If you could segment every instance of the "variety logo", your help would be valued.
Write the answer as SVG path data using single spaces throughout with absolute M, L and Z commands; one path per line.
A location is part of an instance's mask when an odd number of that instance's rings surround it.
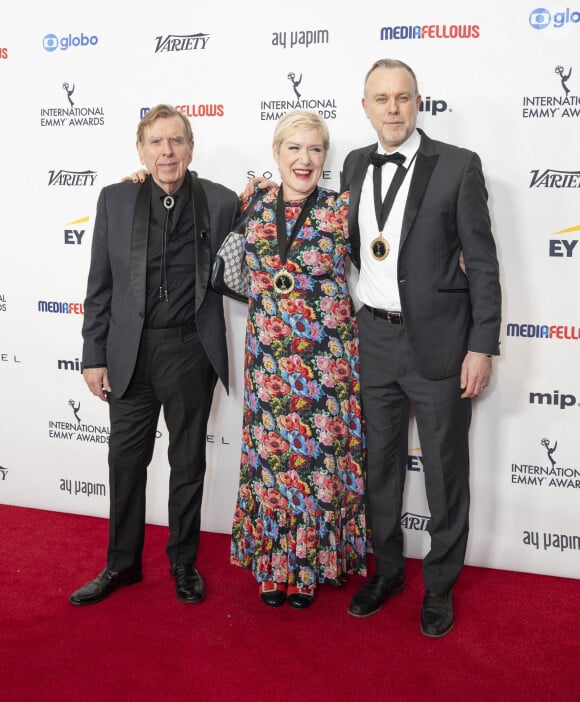
M 176 35 L 156 36 L 156 42 L 155 53 L 174 52 L 189 51 L 204 50 L 210 37 L 210 34 L 200 33 L 188 35 Z
M 98 41 L 98 37 L 95 35 L 86 35 L 82 32 L 81 35 L 74 35 L 70 34 L 60 37 L 54 34 L 47 34 L 43 39 L 43 48 L 48 52 L 53 52 L 58 49 L 65 51 L 72 47 L 84 47 L 97 45 Z
M 329 31 L 324 29 L 317 30 L 292 31 L 288 32 L 284 31 L 272 33 L 272 46 L 292 49 L 297 46 L 307 48 L 312 45 L 329 44 Z
M 576 340 L 580 340 L 580 327 L 564 325 L 531 324 L 527 323 L 507 323 L 506 331 L 507 336 L 540 339 Z
M 80 171 L 72 171 L 62 169 L 58 170 L 48 170 L 49 178 L 48 185 L 51 186 L 74 187 L 84 187 L 94 185 L 98 173 L 90 170 Z
M 540 95 L 524 96 L 522 100 L 522 117 L 525 119 L 544 119 L 567 118 L 576 118 L 580 116 L 580 99 L 577 95 L 571 94 L 571 89 L 568 85 L 568 81 L 572 74 L 572 68 L 565 69 L 562 65 L 557 65 L 554 70 L 552 75 L 556 76 L 561 89 L 558 95 Z
M 480 25 L 436 24 L 430 24 L 428 25 L 408 25 L 390 26 L 382 27 L 380 31 L 380 38 L 382 41 L 415 39 L 419 40 L 426 39 L 478 39 L 480 36 Z
M 567 171 L 552 169 L 545 169 L 541 171 L 538 168 L 530 171 L 532 175 L 529 188 L 560 189 L 575 189 L 580 188 L 580 171 Z
M 409 530 L 426 531 L 428 530 L 430 520 L 430 516 L 426 515 L 421 515 L 407 512 L 402 515 L 400 523 L 402 527 Z
M 542 447 L 547 463 L 511 463 L 511 484 L 516 485 L 530 486 L 542 488 L 580 489 L 580 470 L 562 465 L 556 460 L 556 453 L 558 442 L 545 437 L 538 441 L 537 446 Z
M 82 240 L 85 234 L 85 229 L 73 229 L 65 228 L 64 233 L 64 241 L 65 245 L 82 245 Z M 87 223 L 89 222 L 89 217 L 87 216 L 70 222 L 65 226 L 69 227 L 76 225 Z
M 40 123 L 41 127 L 91 127 L 104 125 L 104 111 L 103 107 L 95 106 L 78 106 L 74 97 L 75 91 L 75 84 L 71 84 L 65 81 L 61 86 L 66 96 L 68 107 L 42 107 L 40 111 Z
M 40 300 L 38 301 L 37 310 L 40 312 L 46 312 L 58 314 L 78 314 L 83 315 L 84 313 L 83 303 L 77 302 L 64 302 Z
M 561 410 L 565 410 L 569 407 L 576 406 L 580 406 L 575 395 L 566 393 L 562 393 L 558 390 L 554 390 L 553 393 L 529 392 L 529 404 L 535 404 L 544 405 L 557 407 Z M 542 445 L 548 440 L 544 439 L 543 438 Z
M 5 481 L 9 470 L 7 467 L 0 466 L 0 481 Z
M 531 27 L 536 30 L 542 30 L 551 27 L 559 29 L 570 23 L 577 24 L 580 22 L 580 11 L 571 10 L 570 8 L 566 8 L 565 10 L 551 14 L 550 11 L 544 8 L 537 8 L 530 13 L 529 18 L 529 22 Z
M 298 75 L 291 70 L 286 77 L 289 82 L 291 94 L 294 99 L 281 100 L 277 99 L 269 100 L 262 100 L 260 103 L 260 117 L 261 121 L 276 121 L 289 111 L 297 109 L 317 111 L 316 112 L 325 119 L 335 119 L 337 116 L 337 106 L 336 99 L 331 97 L 317 96 L 316 97 L 304 96 L 304 87 L 302 86 L 303 74 Z

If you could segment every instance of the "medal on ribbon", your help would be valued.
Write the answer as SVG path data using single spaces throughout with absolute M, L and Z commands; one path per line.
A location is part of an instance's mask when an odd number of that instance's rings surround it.
M 372 255 L 375 260 L 380 261 L 384 260 L 389 255 L 390 247 L 388 242 L 383 236 L 382 232 L 380 232 L 378 237 L 374 239 L 371 243 L 371 251 Z
M 283 197 L 282 184 L 278 190 L 276 209 L 276 226 L 277 240 L 280 258 L 281 263 L 283 267 L 274 275 L 273 280 L 274 289 L 281 294 L 287 294 L 292 292 L 295 287 L 295 275 L 285 267 L 288 254 L 293 243 L 301 229 L 317 199 L 318 193 L 318 188 L 315 188 L 309 195 L 303 205 L 300 213 L 288 237 L 287 232 L 285 205 Z
M 287 269 L 282 269 L 276 273 L 273 280 L 274 286 L 277 291 L 281 293 L 289 293 L 293 291 L 295 286 L 295 282 L 293 274 L 286 270 Z

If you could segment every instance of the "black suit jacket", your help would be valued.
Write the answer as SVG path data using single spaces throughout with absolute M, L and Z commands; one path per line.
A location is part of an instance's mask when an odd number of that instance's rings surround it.
M 125 182 L 104 187 L 99 196 L 92 244 L 91 261 L 84 307 L 83 340 L 83 364 L 90 367 L 107 367 L 113 393 L 118 397 L 122 396 L 127 388 L 134 370 L 145 317 L 147 249 L 149 229 L 150 188 L 148 183 L 139 184 Z M 195 318 L 198 332 L 205 350 L 218 376 L 228 390 L 228 364 L 223 299 L 208 286 L 212 259 L 226 234 L 230 231 L 238 210 L 237 194 L 221 185 L 199 178 L 192 171 L 191 178 L 197 180 L 205 193 L 209 209 L 209 231 L 202 224 L 193 191 L 192 198 L 194 212 L 196 265 Z
M 397 267 L 398 285 L 406 333 L 414 362 L 421 373 L 431 379 L 445 378 L 458 373 L 467 350 L 493 355 L 499 354 L 499 338 L 501 319 L 501 296 L 498 264 L 487 204 L 487 194 L 480 159 L 474 152 L 430 139 L 420 129 L 421 139 L 404 213 Z M 341 175 L 341 191 L 350 190 L 349 229 L 354 264 L 360 268 L 360 234 L 358 220 L 361 191 L 370 161 L 370 154 L 376 150 L 376 143 L 348 153 Z M 458 264 L 460 249 L 464 252 L 467 274 L 463 273 Z

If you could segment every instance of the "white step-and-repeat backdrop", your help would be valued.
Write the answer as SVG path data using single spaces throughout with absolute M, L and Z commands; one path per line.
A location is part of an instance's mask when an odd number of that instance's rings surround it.
M 104 1 L 95 6 L 61 0 L 33 5 L 6 0 L 0 29 L 1 239 L 0 272 L 0 502 L 98 516 L 108 516 L 107 447 L 109 429 L 107 407 L 90 394 L 81 377 L 81 325 L 96 201 L 101 188 L 136 169 L 135 127 L 146 109 L 162 101 L 176 106 L 191 119 L 196 140 L 193 166 L 200 174 L 239 191 L 254 173 L 277 177 L 270 148 L 275 119 L 296 106 L 316 110 L 328 119 L 333 143 L 323 177 L 324 186 L 338 187 L 341 163 L 350 149 L 375 140 L 361 106 L 363 76 L 377 57 L 401 58 L 415 68 L 424 102 L 418 123 L 430 136 L 476 150 L 483 161 L 502 272 L 503 293 L 502 356 L 496 360 L 492 384 L 475 406 L 471 437 L 473 502 L 468 564 L 580 578 L 580 380 L 578 370 L 580 330 L 580 206 L 580 2 L 461 3 L 450 0 L 391 3 L 374 0 L 277 3 L 191 2 Z M 227 301 L 232 383 L 230 396 L 218 387 L 207 436 L 208 463 L 202 527 L 209 531 L 229 532 L 237 487 L 241 424 L 244 305 Z M 422 456 L 415 429 L 411 425 L 405 510 L 402 516 L 408 556 L 421 557 L 427 548 L 428 510 L 424 494 Z M 167 433 L 161 422 L 148 485 L 148 521 L 167 524 Z

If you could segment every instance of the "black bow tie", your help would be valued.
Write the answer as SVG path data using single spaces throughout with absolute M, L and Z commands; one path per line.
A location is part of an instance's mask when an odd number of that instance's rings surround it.
M 380 154 L 376 152 L 371 154 L 370 161 L 372 165 L 380 167 L 387 162 L 393 162 L 398 166 L 402 166 L 406 158 L 402 153 L 396 152 L 392 154 Z

